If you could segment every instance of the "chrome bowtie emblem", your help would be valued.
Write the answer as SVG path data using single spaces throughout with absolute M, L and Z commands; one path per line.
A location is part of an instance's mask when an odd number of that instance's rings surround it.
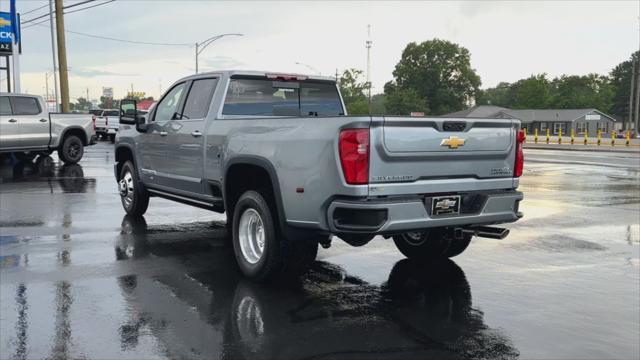
M 467 140 L 459 138 L 456 136 L 451 136 L 447 139 L 443 139 L 440 145 L 443 146 L 447 146 L 451 149 L 456 149 L 461 146 L 465 146 L 464 145 L 466 141 Z

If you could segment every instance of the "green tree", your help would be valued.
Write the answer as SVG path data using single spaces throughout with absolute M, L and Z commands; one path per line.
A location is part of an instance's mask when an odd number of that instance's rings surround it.
M 511 107 L 513 103 L 514 94 L 511 88 L 511 84 L 507 82 L 500 82 L 496 87 L 483 90 L 480 90 L 476 99 L 476 105 L 492 105 L 506 107 Z
M 529 78 L 520 80 L 511 86 L 511 92 L 514 96 L 510 94 L 508 98 L 513 96 L 512 100 L 513 102 L 510 107 L 517 109 L 542 109 L 547 108 L 551 101 L 550 92 L 550 83 L 545 74 L 541 74 L 537 75 L 533 75 Z
M 79 111 L 86 110 L 90 110 L 92 106 L 92 103 L 86 99 L 82 97 L 76 98 L 76 102 L 74 106 L 70 107 L 71 110 L 81 110 Z
M 437 115 L 464 109 L 477 94 L 481 82 L 480 78 L 470 64 L 470 54 L 467 49 L 456 44 L 443 40 L 436 39 L 419 43 L 413 42 L 408 44 L 403 51 L 401 59 L 393 71 L 394 79 L 394 84 L 400 91 L 395 91 L 395 97 L 404 91 L 413 90 L 409 94 L 416 94 L 423 99 L 423 104 L 428 103 L 432 113 Z M 397 103 L 397 99 L 393 99 L 390 103 Z M 392 110 L 387 107 L 388 113 Z
M 608 78 L 604 76 L 596 74 L 589 74 L 582 76 L 574 75 L 570 76 L 564 75 L 559 78 L 554 79 L 551 85 L 552 90 L 552 102 L 551 107 L 558 108 L 596 108 L 604 112 L 610 112 L 613 103 L 614 93 L 614 88 L 610 83 Z
M 385 103 L 386 101 L 386 95 L 384 94 L 374 94 L 376 95 L 372 95 L 370 106 L 371 112 L 371 114 L 376 115 L 385 115 L 386 113 Z
M 411 112 L 424 112 L 425 114 L 429 113 L 429 107 L 425 98 L 419 94 L 417 90 L 411 88 L 405 89 L 400 88 L 392 82 L 388 82 L 385 86 L 384 106 L 387 114 L 402 115 L 410 115 Z
M 100 101 L 99 108 L 104 109 L 115 109 L 119 107 L 119 100 L 116 100 L 112 99 L 114 98 L 101 96 Z
M 629 59 L 618 64 L 609 74 L 610 80 L 614 94 L 613 93 L 611 112 L 626 119 L 628 118 L 629 110 L 629 102 L 631 87 L 631 78 L 633 65 L 633 61 L 636 60 L 636 67 L 640 67 L 640 51 L 637 51 L 631 55 Z
M 366 92 L 369 88 L 369 84 L 363 80 L 363 71 L 355 69 L 346 69 L 338 80 L 340 91 L 347 109 L 348 114 L 353 115 L 365 115 L 369 114 L 369 103 Z

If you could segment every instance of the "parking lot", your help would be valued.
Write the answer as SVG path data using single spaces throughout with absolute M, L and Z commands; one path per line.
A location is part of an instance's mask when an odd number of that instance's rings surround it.
M 378 237 L 365 247 L 353 248 L 335 238 L 331 249 L 321 249 L 314 267 L 302 278 L 285 284 L 259 285 L 243 279 L 235 265 L 224 224 L 224 216 L 155 198 L 143 221 L 124 216 L 113 175 L 113 145 L 104 142 L 89 148 L 79 165 L 61 166 L 54 155 L 31 164 L 3 162 L 1 167 L 0 202 L 0 358 L 181 358 L 314 359 L 337 358 L 435 358 L 636 359 L 640 355 L 640 153 L 580 152 L 556 150 L 527 149 L 525 172 L 520 188 L 526 195 L 521 207 L 526 218 L 510 226 L 512 234 L 505 240 L 475 239 L 466 252 L 450 261 L 424 264 L 404 259 L 391 241 Z

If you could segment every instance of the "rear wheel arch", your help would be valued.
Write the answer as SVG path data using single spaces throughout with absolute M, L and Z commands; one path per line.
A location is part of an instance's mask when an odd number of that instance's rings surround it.
M 86 146 L 89 144 L 89 140 L 87 137 L 86 133 L 82 128 L 78 127 L 70 127 L 72 128 L 67 128 L 62 134 L 59 142 L 58 147 L 61 147 L 68 136 L 74 135 L 78 137 L 82 142 L 83 145 Z
M 268 190 L 271 198 L 266 201 L 273 201 L 272 210 L 278 217 L 278 223 L 283 230 L 286 223 L 286 219 L 278 177 L 274 167 L 266 158 L 253 157 L 243 157 L 234 159 L 228 162 L 225 167 L 223 182 L 223 199 L 228 219 L 233 216 L 234 206 L 237 201 L 244 192 L 248 190 Z

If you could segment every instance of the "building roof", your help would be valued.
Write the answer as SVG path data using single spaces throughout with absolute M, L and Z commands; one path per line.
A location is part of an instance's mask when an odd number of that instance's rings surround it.
M 525 123 L 545 121 L 543 122 L 551 122 L 555 121 L 560 122 L 571 122 L 583 117 L 588 114 L 597 113 L 608 118 L 613 121 L 616 121 L 616 119 L 594 108 L 589 108 L 585 109 L 526 109 L 518 110 L 506 109 L 493 116 L 497 116 L 502 117 L 502 115 L 506 115 L 506 117 L 518 119 Z
M 477 105 L 479 106 L 474 106 L 468 109 L 443 115 L 443 117 L 460 117 L 483 118 L 490 118 L 504 110 L 510 110 L 504 107 L 489 105 Z
M 576 109 L 520 109 L 516 110 L 492 105 L 479 105 L 468 109 L 444 115 L 442 117 L 452 118 L 456 117 L 479 118 L 512 118 L 521 120 L 524 123 L 538 122 L 542 121 L 547 122 L 571 122 L 583 117 L 588 114 L 597 113 L 613 121 L 617 121 L 615 118 L 600 111 L 594 108 Z

